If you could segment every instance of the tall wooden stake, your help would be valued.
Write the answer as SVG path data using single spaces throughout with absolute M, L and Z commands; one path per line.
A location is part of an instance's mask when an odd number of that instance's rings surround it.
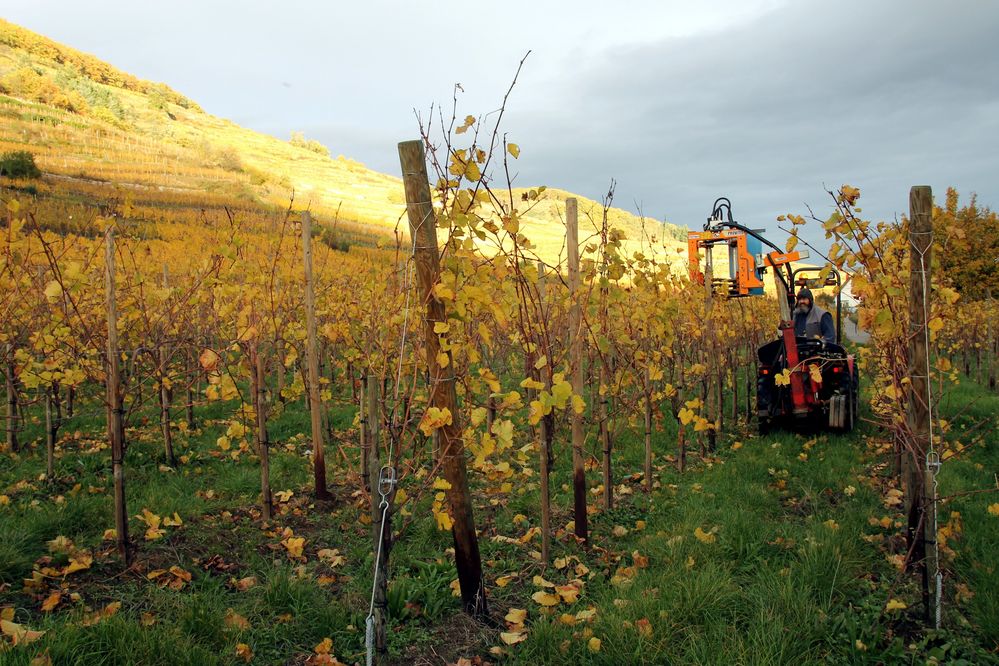
M 109 419 L 108 425 L 111 448 L 114 488 L 114 507 L 117 548 L 126 566 L 131 566 L 131 556 L 128 535 L 128 521 L 125 492 L 123 406 L 123 397 L 120 380 L 116 301 L 115 296 L 115 246 L 114 235 L 115 221 L 108 228 L 106 234 L 106 295 L 108 330 L 107 345 L 107 396 Z
M 161 429 L 164 441 L 164 451 L 166 464 L 172 467 L 177 465 L 173 449 L 170 422 L 170 407 L 172 390 L 168 385 L 168 369 L 169 353 L 164 339 L 159 346 L 160 410 Z M 168 267 L 164 263 L 163 270 L 163 289 L 169 288 Z
M 580 288 L 578 235 L 578 207 L 576 198 L 566 198 L 567 257 L 568 283 L 571 301 L 569 312 L 569 361 L 573 394 L 583 395 L 583 351 L 581 306 L 579 300 L 582 296 Z M 585 469 L 583 446 L 585 437 L 583 426 L 583 416 L 572 410 L 571 419 L 571 428 L 573 460 L 574 514 L 574 527 L 576 536 L 589 547 Z
M 454 367 L 450 351 L 442 352 L 434 325 L 447 322 L 444 304 L 432 291 L 441 278 L 436 233 L 436 219 L 433 211 L 422 140 L 401 142 L 398 147 L 404 183 L 411 237 L 414 242 L 414 262 L 418 279 L 420 299 L 426 308 L 424 323 L 426 344 L 425 351 L 430 377 L 430 406 L 451 412 L 451 423 L 441 427 L 441 453 L 443 474 L 452 487 L 446 492 L 451 519 L 457 569 L 463 605 L 467 612 L 483 616 L 487 610 L 481 563 L 468 484 L 464 447 L 455 390 Z M 449 361 L 444 369 L 436 359 L 444 353 Z
M 54 468 L 55 448 L 57 428 L 54 423 L 51 387 L 45 387 L 44 405 L 45 409 L 46 446 L 47 456 L 46 477 L 50 482 L 54 476 Z
M 542 549 L 542 564 L 547 567 L 550 562 L 551 540 L 550 473 L 552 428 L 552 419 L 550 414 L 541 418 L 539 422 L 538 433 L 539 437 L 541 511 Z M 546 297 L 545 268 L 543 262 L 538 262 L 538 287 L 541 313 L 544 317 L 544 305 Z M 546 390 L 551 390 L 546 373 L 541 372 L 539 378 L 545 385 Z M 543 354 L 549 354 L 550 350 L 544 349 Z
M 603 453 L 602 462 L 603 494 L 604 510 L 613 509 L 614 500 L 613 495 L 614 490 L 612 472 L 612 441 L 608 412 L 610 385 L 612 378 L 609 366 L 611 361 L 597 351 L 597 357 L 600 362 L 598 395 L 599 403 L 599 423 L 598 434 Z M 605 209 L 602 217 L 601 238 L 602 261 L 600 275 L 601 282 L 600 293 L 600 315 L 601 335 L 607 336 L 609 328 L 608 315 L 607 258 L 608 228 L 607 214 Z
M 6 433 L 6 446 L 8 451 L 16 453 L 19 449 L 19 444 L 17 436 L 17 424 L 18 406 L 14 359 L 15 351 L 13 343 L 8 342 L 6 346 L 5 377 L 7 404 Z
M 327 489 L 323 431 L 319 385 L 318 352 L 311 237 L 312 233 L 312 221 L 310 212 L 304 211 L 302 216 L 303 257 L 304 261 L 307 341 L 308 390 L 311 420 L 315 490 L 317 499 L 332 499 Z
M 360 378 L 359 399 L 359 430 L 361 457 L 361 469 L 363 489 L 367 492 L 371 492 L 371 471 L 370 467 L 371 443 L 370 434 L 368 430 L 369 411 L 366 401 L 366 388 L 369 376 L 365 375 Z
M 644 484 L 646 492 L 651 492 L 652 488 L 653 458 L 652 441 L 653 419 L 652 404 L 653 384 L 649 370 L 647 367 L 645 381 L 644 418 L 645 438 L 644 442 L 645 446 L 644 467 Z
M 931 406 L 929 400 L 930 381 L 928 359 L 928 322 L 930 307 L 928 300 L 931 286 L 932 238 L 932 194 L 930 186 L 913 186 L 910 192 L 909 236 L 910 248 L 910 288 L 909 363 L 910 390 L 908 394 L 907 423 L 910 438 L 903 464 L 906 495 L 905 502 L 908 517 L 907 542 L 913 550 L 912 563 L 922 575 L 923 593 L 927 620 L 933 620 L 938 605 L 936 576 L 937 572 L 936 548 L 928 545 L 927 531 L 934 546 L 936 538 L 936 512 L 934 492 L 934 480 L 927 457 L 931 442 Z
M 705 291 L 705 335 L 711 346 L 711 356 L 715 361 L 718 355 L 714 353 L 715 341 L 714 329 L 711 319 L 713 312 L 713 247 L 708 245 L 705 249 L 706 257 L 706 264 L 704 273 Z M 707 440 L 707 450 L 713 452 L 715 448 L 717 421 L 721 406 L 712 404 L 720 394 L 712 391 L 712 375 L 709 371 L 704 380 L 704 395 L 703 400 L 706 419 L 710 422 L 706 432 Z M 704 448 L 702 444 L 702 458 Z M 709 362 L 708 367 L 713 364 Z
M 264 358 L 258 343 L 254 343 L 253 358 L 253 387 L 254 408 L 256 419 L 256 440 L 260 462 L 261 484 L 261 502 L 262 518 L 266 521 L 272 519 L 273 501 L 269 478 L 270 474 L 269 463 L 269 436 L 267 430 L 266 379 Z

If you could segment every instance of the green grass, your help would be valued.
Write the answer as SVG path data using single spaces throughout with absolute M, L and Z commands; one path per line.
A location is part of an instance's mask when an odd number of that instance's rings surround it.
M 527 639 L 496 657 L 487 650 L 502 645 L 497 630 L 465 619 L 451 590 L 450 536 L 434 528 L 426 500 L 411 509 L 416 516 L 391 553 L 390 652 L 398 663 L 441 663 L 475 655 L 516 664 L 752 664 L 961 663 L 994 663 L 999 634 L 999 587 L 993 554 L 999 541 L 999 519 L 987 512 L 992 495 L 964 494 L 942 505 L 941 524 L 956 510 L 964 520 L 964 532 L 955 543 L 956 559 L 946 562 L 945 631 L 920 630 L 918 589 L 912 580 L 900 578 L 886 556 L 900 551 L 901 542 L 872 543 L 860 537 L 898 533 L 869 524 L 869 517 L 898 516 L 882 504 L 883 475 L 861 434 L 812 438 L 782 432 L 760 439 L 739 428 L 720 439 L 718 455 L 680 475 L 666 459 L 676 435 L 668 428 L 656 438 L 657 488 L 647 496 L 633 473 L 642 468 L 640 439 L 625 431 L 616 443 L 615 477 L 630 493 L 618 494 L 615 508 L 591 516 L 595 548 L 587 553 L 560 529 L 570 520 L 569 453 L 560 439 L 553 479 L 557 557 L 574 556 L 589 569 L 579 600 L 546 614 L 532 598 L 536 573 L 560 585 L 576 576 L 565 569 L 542 569 L 529 553 L 536 548 L 492 539 L 497 535 L 517 538 L 538 521 L 536 482 L 520 483 L 496 505 L 483 493 L 476 494 L 476 515 L 492 613 L 499 622 L 509 608 L 527 609 Z M 55 481 L 40 480 L 45 455 L 37 422 L 23 434 L 30 447 L 0 471 L 0 492 L 10 495 L 10 506 L 0 506 L 0 607 L 15 607 L 15 621 L 47 633 L 35 643 L 0 653 L 0 664 L 22 664 L 47 651 L 54 664 L 237 664 L 236 644 L 247 643 L 261 665 L 302 661 L 324 637 L 332 638 L 336 656 L 347 663 L 363 660 L 363 630 L 371 576 L 370 528 L 359 521 L 360 505 L 346 500 L 354 489 L 334 470 L 335 504 L 315 506 L 307 495 L 311 474 L 307 458 L 283 444 L 308 432 L 308 417 L 300 404 L 292 404 L 273 421 L 272 488 L 296 491 L 286 510 L 264 529 L 250 514 L 260 485 L 256 460 L 212 457 L 227 406 L 215 403 L 198 412 L 203 429 L 177 439 L 178 454 L 191 457 L 174 472 L 163 472 L 155 422 L 129 433 L 133 442 L 127 455 L 129 513 L 180 514 L 185 523 L 155 541 L 143 541 L 144 524 L 130 522 L 138 547 L 137 568 L 124 574 L 103 533 L 112 524 L 108 452 L 93 452 L 85 442 L 103 437 L 100 420 L 69 422 L 61 448 Z M 942 412 L 952 420 L 951 438 L 973 446 L 944 465 L 940 478 L 941 496 L 992 487 L 999 458 L 995 421 L 999 398 L 968 382 L 956 388 Z M 96 553 L 93 567 L 52 583 L 82 597 L 46 614 L 39 609 L 46 595 L 23 592 L 22 581 L 48 552 L 46 542 L 61 535 Z M 192 580 L 182 590 L 162 589 L 143 574 L 174 565 L 191 572 Z M 306 538 L 306 564 L 291 561 L 279 544 L 284 526 Z M 98 610 L 113 600 L 123 604 L 117 615 L 84 627 L 85 606 Z M 333 570 L 317 561 L 319 548 L 339 548 L 347 563 Z M 338 432 L 350 427 L 354 411 L 342 405 L 330 417 Z M 593 607 L 593 620 L 567 625 L 559 617 Z M 905 612 L 883 612 L 889 596 L 909 604 Z M 232 612 L 247 619 L 249 630 L 226 623 Z M 630 577 L 614 576 L 637 562 L 649 561 Z M 233 581 L 253 576 L 257 584 L 241 592 Z M 698 527 L 715 538 L 704 544 L 693 535 Z M 965 585 L 974 596 L 955 600 L 958 585 Z M 494 584 L 503 574 L 515 577 L 505 588 Z M 599 652 L 589 648 L 593 637 L 601 641 Z M 335 577 L 319 586 L 319 575 Z M 32 487 L 13 488 L 26 479 Z

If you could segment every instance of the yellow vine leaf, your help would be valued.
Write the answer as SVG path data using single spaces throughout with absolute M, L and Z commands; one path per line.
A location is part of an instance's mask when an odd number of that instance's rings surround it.
M 519 631 L 503 632 L 500 635 L 502 641 L 507 645 L 514 645 L 523 641 L 526 640 L 527 636 L 526 632 L 522 630 Z
M 551 607 L 557 605 L 561 599 L 557 595 L 542 591 L 538 591 L 532 595 L 532 599 L 537 603 L 545 607 Z
M 41 610 L 47 613 L 53 611 L 59 603 L 61 599 L 61 592 L 57 591 L 53 591 L 45 600 L 41 606 Z
M 435 511 L 434 513 L 437 529 L 444 531 L 450 531 L 453 526 L 453 522 L 449 514 L 445 510 Z
M 504 618 L 505 621 L 514 624 L 523 624 L 527 616 L 527 610 L 523 609 L 511 608 Z
M 305 542 L 305 538 L 301 537 L 290 537 L 282 542 L 287 550 L 290 557 L 294 558 L 298 558 L 302 557 Z
M 419 425 L 419 427 L 425 436 L 430 437 L 435 430 L 446 425 L 452 425 L 452 414 L 448 408 L 444 408 L 430 407 L 424 414 Z
M 235 650 L 235 655 L 246 663 L 251 663 L 255 654 L 247 643 L 237 643 Z
M 712 532 L 705 532 L 701 527 L 697 527 L 694 532 L 694 536 L 701 542 L 707 544 L 712 543 L 716 541 L 716 535 Z
M 11 621 L 5 620 L 0 620 L 0 633 L 9 637 L 13 646 L 30 643 L 36 640 L 46 633 L 43 631 L 33 631 Z

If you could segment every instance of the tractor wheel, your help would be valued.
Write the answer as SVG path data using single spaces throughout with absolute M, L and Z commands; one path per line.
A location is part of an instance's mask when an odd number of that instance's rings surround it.
M 842 432 L 848 433 L 853 431 L 855 420 L 855 394 L 852 390 L 844 402 L 844 408 Z

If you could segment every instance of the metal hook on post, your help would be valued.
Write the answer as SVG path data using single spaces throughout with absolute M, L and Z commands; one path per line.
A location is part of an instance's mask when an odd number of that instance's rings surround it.
M 389 497 L 397 484 L 397 480 L 395 468 L 390 465 L 385 465 L 380 469 L 378 483 L 378 490 L 381 500 L 379 507 L 383 509 L 387 508 L 389 504 Z

